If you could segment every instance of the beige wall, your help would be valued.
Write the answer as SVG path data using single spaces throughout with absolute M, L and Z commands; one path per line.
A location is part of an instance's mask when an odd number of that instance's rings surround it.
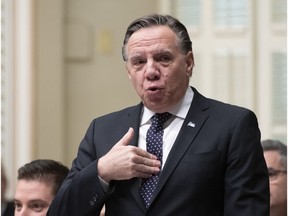
M 87 0 L 83 1 L 75 0 L 64 1 L 54 0 L 41 0 L 36 3 L 36 35 L 37 39 L 36 58 L 36 66 L 37 78 L 36 87 L 37 91 L 36 104 L 36 110 L 37 119 L 35 125 L 35 149 L 34 158 L 52 158 L 63 161 L 69 167 L 76 154 L 78 146 L 92 119 L 99 116 L 139 102 L 138 98 L 134 92 L 129 80 L 121 55 L 121 49 L 124 33 L 129 23 L 136 18 L 143 15 L 157 12 L 157 1 L 137 0 L 114 1 L 110 0 L 104 1 Z

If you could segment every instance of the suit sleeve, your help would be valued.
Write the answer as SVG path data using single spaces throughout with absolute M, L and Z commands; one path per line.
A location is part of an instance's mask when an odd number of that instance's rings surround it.
M 108 195 L 104 192 L 98 177 L 97 168 L 97 163 L 98 159 L 96 156 L 96 150 L 94 147 L 93 139 L 94 133 L 94 120 L 90 125 L 83 140 L 81 142 L 79 146 L 77 158 L 73 161 L 71 169 L 68 175 L 50 206 L 49 210 L 47 214 L 49 216 L 78 216 L 99 215 L 103 205 L 104 201 L 107 196 Z
M 246 111 L 242 116 L 237 123 L 233 132 L 227 156 L 227 165 L 225 177 L 224 214 L 226 216 L 269 216 L 269 202 L 270 198 L 269 187 L 269 182 L 267 170 L 262 148 L 260 142 L 260 132 L 258 128 L 258 124 L 257 119 L 254 113 L 250 111 Z

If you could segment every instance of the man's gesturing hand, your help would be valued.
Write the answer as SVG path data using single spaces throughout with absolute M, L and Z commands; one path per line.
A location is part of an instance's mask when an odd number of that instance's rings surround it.
M 109 152 L 98 160 L 98 173 L 101 178 L 108 183 L 112 180 L 121 180 L 130 179 L 134 177 L 147 178 L 154 174 L 159 173 L 161 164 L 155 155 L 153 155 L 137 147 L 129 145 L 134 135 L 134 131 L 133 128 L 129 128 L 128 132 L 119 140 Z

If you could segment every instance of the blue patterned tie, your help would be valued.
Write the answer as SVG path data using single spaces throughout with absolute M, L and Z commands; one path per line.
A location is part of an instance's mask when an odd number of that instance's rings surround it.
M 166 112 L 167 113 L 163 113 L 159 114 L 157 113 L 151 118 L 152 122 L 152 123 L 147 132 L 146 139 L 147 151 L 152 154 L 156 155 L 158 159 L 162 162 L 162 158 L 163 132 L 164 134 L 163 126 L 164 122 L 166 122 L 171 116 L 171 114 Z M 144 200 L 146 208 L 148 208 L 150 204 L 154 191 L 158 182 L 159 176 L 159 174 L 155 175 L 153 175 L 149 178 L 145 179 L 143 179 L 142 184 L 140 188 L 140 193 Z

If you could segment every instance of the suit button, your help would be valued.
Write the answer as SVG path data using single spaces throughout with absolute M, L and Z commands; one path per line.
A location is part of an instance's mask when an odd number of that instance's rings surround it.
M 99 197 L 99 196 L 97 193 L 96 195 L 92 197 L 90 201 L 90 205 L 93 206 L 96 202 Z

